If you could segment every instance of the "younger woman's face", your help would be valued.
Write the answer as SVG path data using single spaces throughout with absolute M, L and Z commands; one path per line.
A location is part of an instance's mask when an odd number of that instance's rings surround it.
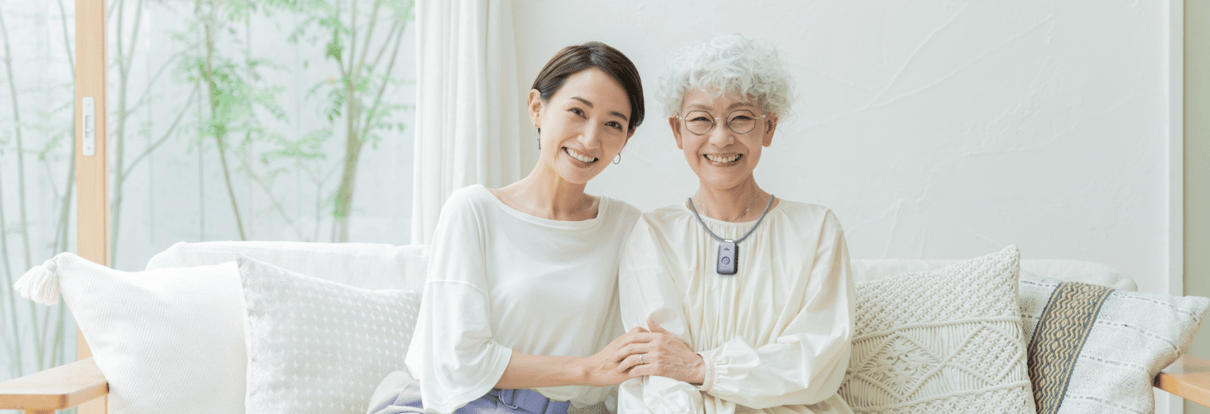
M 633 132 L 627 130 L 630 114 L 630 107 L 626 92 L 618 82 L 601 70 L 593 68 L 570 75 L 559 89 L 545 103 L 541 100 L 539 91 L 531 90 L 529 98 L 529 111 L 532 123 L 540 130 L 541 153 L 539 162 L 549 165 L 563 180 L 575 184 L 585 184 L 605 169 L 620 152 Z

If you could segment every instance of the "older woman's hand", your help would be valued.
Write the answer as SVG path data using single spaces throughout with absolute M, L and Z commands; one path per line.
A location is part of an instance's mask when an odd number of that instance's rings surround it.
M 620 362 L 617 369 L 633 377 L 652 375 L 665 377 L 697 385 L 702 384 L 705 378 L 705 363 L 700 355 L 694 352 L 676 336 L 664 329 L 652 320 L 648 319 L 650 333 L 644 336 L 652 339 L 650 341 L 631 343 L 621 348 L 616 355 Z

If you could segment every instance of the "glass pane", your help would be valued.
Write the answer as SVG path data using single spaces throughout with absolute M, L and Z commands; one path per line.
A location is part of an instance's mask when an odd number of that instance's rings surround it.
M 179 241 L 273 240 L 407 244 L 410 239 L 413 115 L 415 52 L 410 0 L 300 1 L 159 1 L 113 0 L 108 21 L 109 84 L 111 264 L 119 270 L 143 270 L 150 257 Z
M 0 39 L 3 43 L 0 83 L 0 327 L 4 350 L 0 355 L 0 381 L 34 373 L 76 359 L 76 327 L 63 302 L 49 307 L 36 304 L 15 294 L 12 285 L 24 272 L 61 252 L 74 252 L 76 244 L 74 134 L 74 2 L 66 0 L 0 0 Z

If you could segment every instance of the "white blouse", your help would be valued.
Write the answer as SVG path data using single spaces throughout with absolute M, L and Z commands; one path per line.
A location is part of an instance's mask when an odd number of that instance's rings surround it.
M 581 221 L 557 221 L 532 216 L 509 207 L 480 185 L 457 190 L 445 204 L 436 227 L 420 312 L 406 361 L 410 373 L 420 382 L 423 402 L 427 412 L 449 413 L 489 392 L 503 375 L 513 351 L 537 355 L 588 357 L 603 348 L 622 333 L 618 311 L 617 273 L 622 245 L 641 212 L 624 202 L 601 196 L 597 218 Z M 595 404 L 610 394 L 611 389 L 585 386 L 566 386 L 535 389 L 546 397 L 578 406 Z
M 643 214 L 624 249 L 619 281 L 622 317 L 626 329 L 645 325 L 649 317 L 685 342 L 707 362 L 706 381 L 700 387 L 663 377 L 653 376 L 630 379 L 619 388 L 619 413 L 852 413 L 837 392 L 849 362 L 855 300 L 849 260 L 842 227 L 832 212 L 822 206 L 779 200 L 749 238 L 739 243 L 738 273 L 724 276 L 715 272 L 719 243 L 710 237 L 684 203 Z M 733 223 L 701 217 L 715 234 L 726 239 L 738 239 L 757 222 Z

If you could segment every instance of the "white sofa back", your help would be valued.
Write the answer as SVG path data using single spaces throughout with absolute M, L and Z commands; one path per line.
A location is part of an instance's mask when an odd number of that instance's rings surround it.
M 1021 278 L 1028 279 L 1033 275 L 1065 282 L 1080 282 L 1109 287 L 1120 290 L 1135 291 L 1137 286 L 1131 277 L 1109 266 L 1097 263 L 1074 260 L 1024 260 L 1020 261 Z M 852 259 L 851 264 L 855 283 L 862 283 L 880 279 L 897 273 L 927 271 L 941 268 L 957 262 L 958 260 L 877 259 L 876 259 Z
M 256 242 L 223 242 L 177 243 L 152 258 L 147 266 L 148 270 L 162 268 L 203 266 L 233 261 L 240 254 L 300 273 L 353 286 L 370 289 L 406 289 L 419 291 L 423 284 L 427 267 L 427 247 L 422 245 L 393 246 L 384 244 L 344 243 Z M 1130 291 L 1138 289 L 1135 282 L 1122 272 L 1103 264 L 1073 260 L 1020 260 L 1023 277 L 1034 275 L 1061 281 L 1076 281 Z M 875 280 L 898 273 L 925 271 L 940 268 L 956 262 L 956 260 L 872 259 L 853 259 L 852 266 L 855 283 L 861 283 Z
M 385 244 L 270 242 L 204 242 L 200 243 L 178 243 L 153 257 L 147 266 L 148 270 L 173 267 L 192 267 L 230 262 L 242 255 L 307 275 L 367 289 L 406 289 L 419 291 L 426 277 L 428 249 L 423 245 L 395 246 Z M 1135 290 L 1136 286 L 1129 277 L 1113 268 L 1101 264 L 1070 260 L 1021 260 L 1022 278 L 1035 275 L 1063 281 L 1077 281 L 1112 287 L 1116 289 Z M 956 262 L 948 260 L 859 259 L 851 261 L 855 282 L 862 283 L 905 272 L 918 272 L 940 268 Z M 607 412 L 602 403 L 579 410 L 573 410 L 573 414 L 593 414 Z
M 404 289 L 418 291 L 422 288 L 427 267 L 427 247 L 422 245 L 393 246 L 384 244 L 350 243 L 266 242 L 259 241 L 243 242 L 225 242 L 177 243 L 152 258 L 147 265 L 147 270 L 175 267 L 191 267 L 224 263 L 234 261 L 240 255 L 245 256 L 299 273 L 352 286 L 369 289 Z

